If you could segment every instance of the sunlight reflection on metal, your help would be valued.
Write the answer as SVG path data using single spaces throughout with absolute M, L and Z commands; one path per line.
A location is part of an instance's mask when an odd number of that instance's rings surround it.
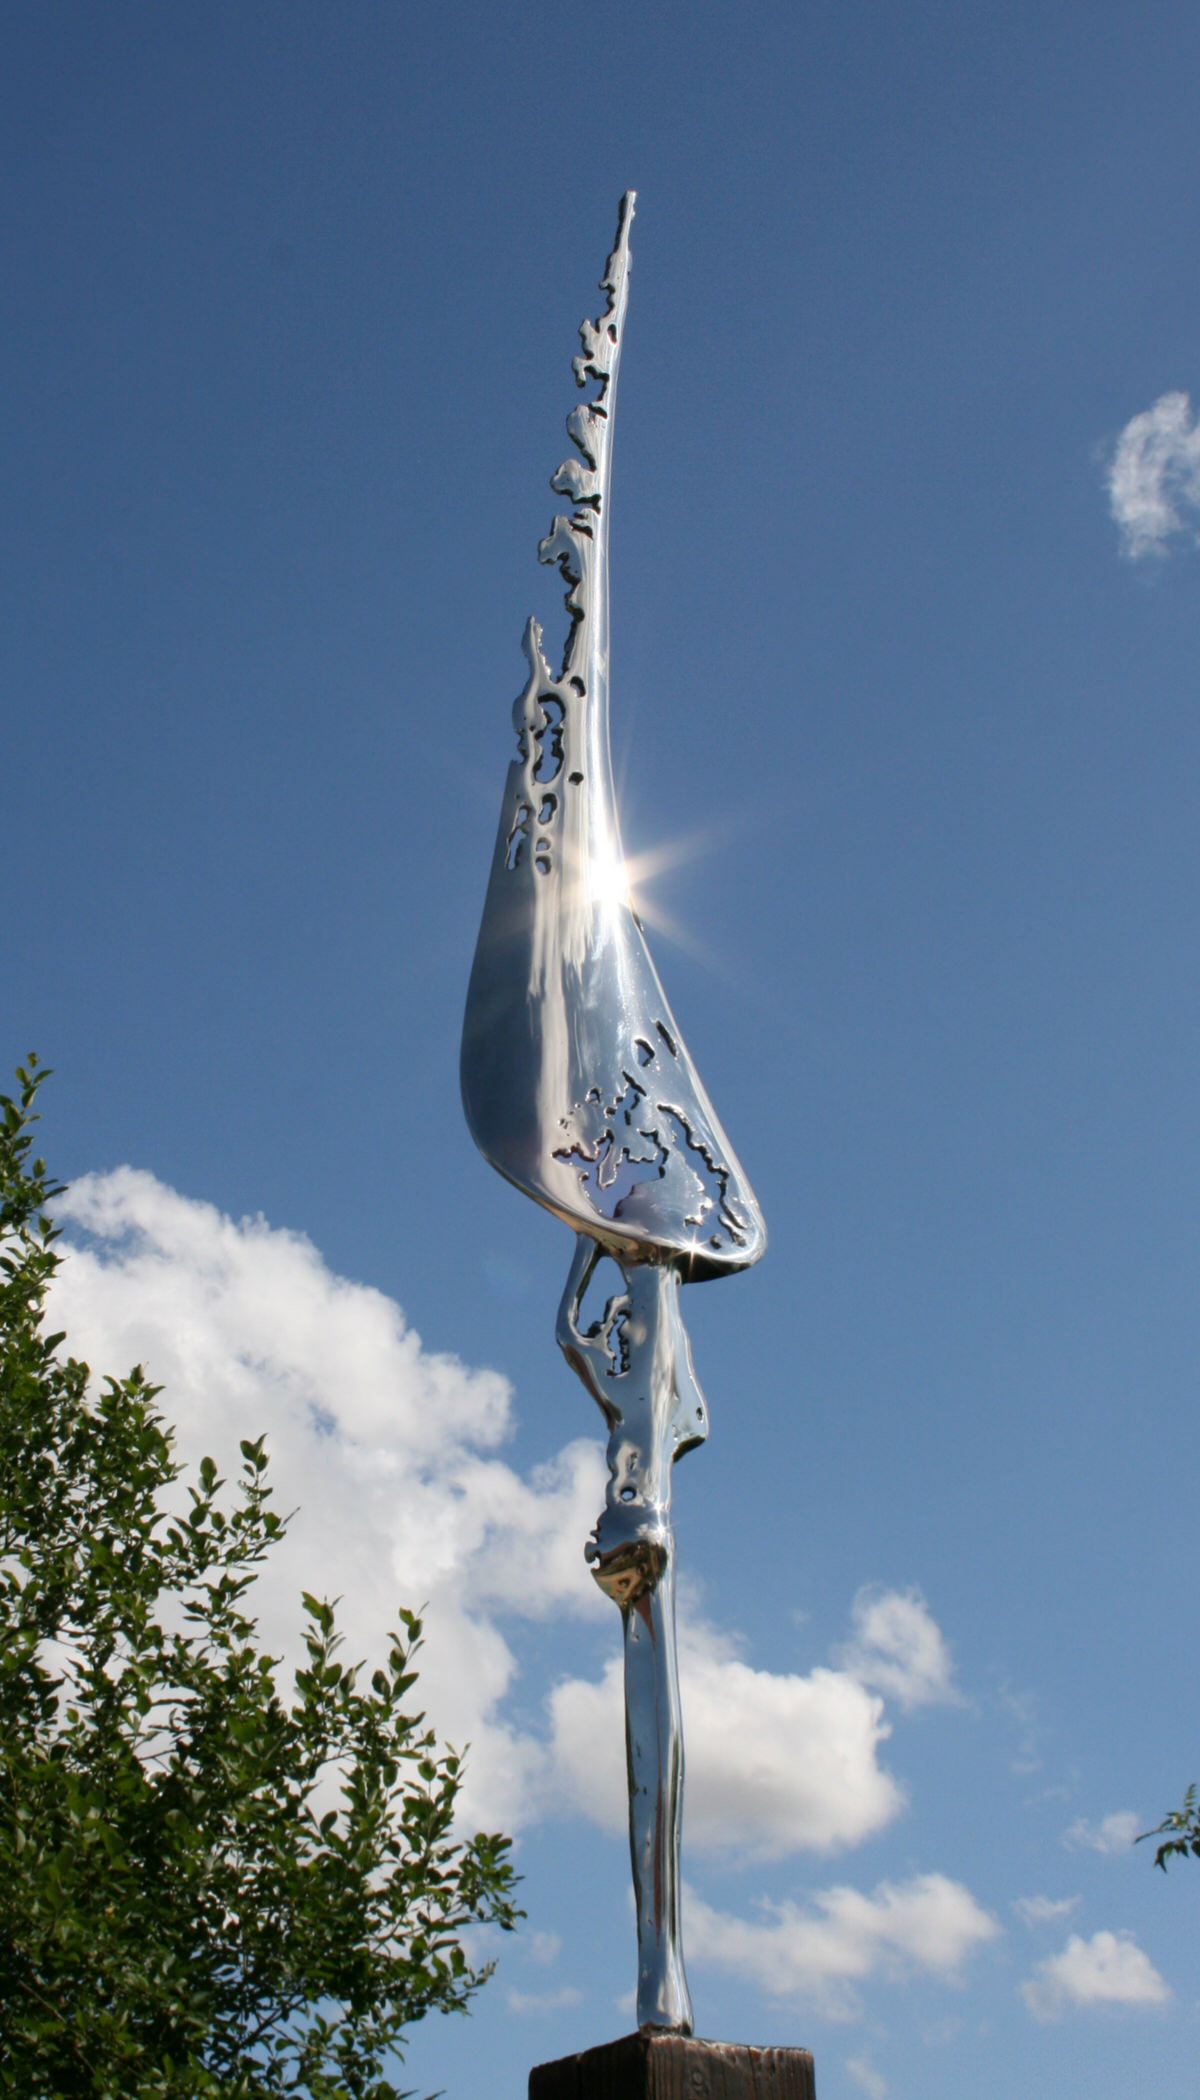
M 679 1309 L 680 1285 L 733 1272 L 759 1259 L 767 1236 L 759 1208 L 686 1049 L 648 951 L 630 883 L 671 861 L 669 853 L 624 860 L 609 751 L 608 527 L 616 388 L 627 301 L 633 192 L 621 201 L 616 244 L 601 283 L 607 311 L 582 325 L 574 378 L 588 397 L 566 424 L 578 452 L 553 475 L 551 487 L 574 501 L 571 516 L 556 516 L 538 554 L 563 572 L 570 624 L 560 671 L 551 673 L 537 620 L 529 620 L 523 644 L 530 676 L 512 711 L 518 752 L 510 766 L 465 1012 L 461 1072 L 465 1116 L 480 1150 L 502 1174 L 576 1230 L 576 1251 L 557 1319 L 560 1346 L 603 1412 L 609 1430 L 607 1503 L 586 1551 L 595 1578 L 623 1611 L 630 1827 L 639 1939 L 638 2025 L 692 2032 L 679 1932 L 679 1846 L 683 1772 L 674 1618 L 674 1544 L 670 1518 L 672 1463 L 707 1436 L 707 1419 Z M 584 1303 L 605 1254 L 617 1262 L 619 1281 L 590 1319 Z

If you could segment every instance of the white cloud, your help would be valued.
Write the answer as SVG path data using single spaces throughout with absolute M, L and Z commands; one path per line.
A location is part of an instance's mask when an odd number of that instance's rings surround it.
M 558 1934 L 551 1931 L 534 1931 L 523 1936 L 523 1945 L 526 1958 L 540 1965 L 547 1966 L 552 1965 L 557 1959 L 561 1951 L 561 1940 Z
M 1064 1834 L 1064 1843 L 1070 1848 L 1087 1848 L 1109 1856 L 1127 1853 L 1138 1837 L 1141 1819 L 1136 1812 L 1125 1810 L 1111 1813 L 1102 1819 L 1099 1824 L 1092 1824 L 1086 1819 L 1078 1819 Z
M 511 2011 L 523 2015 L 544 2016 L 558 2010 L 571 2007 L 581 2002 L 582 1995 L 579 1989 L 568 1985 L 546 1994 L 524 1993 L 514 1989 L 508 1991 L 507 2002 Z
M 868 2100 L 886 2100 L 888 2089 L 886 2081 L 865 2055 L 846 2060 L 846 2068 L 856 2083 L 868 2096 Z
M 752 1668 L 731 1652 L 731 1644 L 702 1622 L 684 1621 L 680 1628 L 680 1675 L 687 1750 L 687 1835 L 689 1850 L 737 1849 L 753 1858 L 779 1857 L 801 1848 L 824 1852 L 856 1843 L 885 1826 L 905 1804 L 902 1789 L 877 1762 L 878 1747 L 890 1732 L 883 1718 L 883 1702 L 846 1673 L 818 1667 L 807 1675 L 777 1675 Z M 558 1781 L 575 1807 L 614 1832 L 624 1829 L 626 1785 L 621 1727 L 621 1662 L 615 1657 L 600 1682 L 573 1680 L 556 1687 L 550 1700 Z
M 500 1455 L 512 1427 L 512 1393 L 502 1376 L 426 1350 L 397 1305 L 381 1293 L 332 1274 L 308 1240 L 253 1219 L 237 1223 L 129 1168 L 78 1181 L 61 1208 L 91 1240 L 70 1252 L 54 1288 L 53 1320 L 96 1370 L 122 1373 L 138 1360 L 161 1386 L 185 1461 L 210 1453 L 232 1475 L 241 1437 L 268 1435 L 276 1508 L 301 1512 L 255 1590 L 262 1633 L 271 1651 L 296 1659 L 302 1586 L 337 1597 L 349 1656 L 378 1655 L 399 1603 L 427 1606 L 420 1693 L 443 1739 L 471 1746 L 464 1814 L 488 1827 L 513 1829 L 566 1808 L 623 1831 L 626 1811 L 619 1659 L 592 1681 L 576 1677 L 552 1690 L 543 1734 L 507 1720 L 505 1702 L 519 1675 L 505 1622 L 573 1613 L 618 1640 L 618 1616 L 587 1577 L 581 1550 L 603 1501 L 604 1465 L 599 1441 L 577 1439 L 525 1476 Z M 903 1789 L 878 1760 L 888 1733 L 882 1697 L 864 1683 L 863 1672 L 901 1699 L 941 1696 L 949 1668 L 939 1632 L 919 1598 L 882 1594 L 855 1607 L 857 1671 L 817 1668 L 805 1675 L 773 1674 L 742 1661 L 733 1642 L 685 1610 L 681 1623 L 681 1671 L 687 1728 L 689 1844 L 763 1858 L 854 1844 L 889 1823 L 905 1804 Z M 527 1713 L 541 1687 L 521 1687 Z
M 859 2007 L 854 1985 L 878 1974 L 897 1978 L 915 1970 L 953 1980 L 968 1957 L 999 1934 L 1001 1928 L 962 1885 L 934 1872 L 900 1884 L 882 1883 L 869 1895 L 844 1885 L 815 1893 L 803 1908 L 791 1902 L 763 1904 L 760 1921 L 717 1912 L 690 1890 L 685 1895 L 684 1915 L 690 1958 L 741 1976 L 777 1998 L 806 1998 L 831 2018 L 852 2018 Z
M 1031 1692 L 1018 1690 L 1009 1683 L 1003 1683 L 994 1696 L 1002 1716 L 1018 1733 L 1016 1752 L 1009 1767 L 1015 1776 L 1026 1777 L 1040 1769 L 1042 1761 L 1039 1752 L 1040 1727 L 1036 1700 Z
M 1193 419 L 1189 396 L 1183 391 L 1165 392 L 1150 409 L 1132 418 L 1119 435 L 1108 469 L 1107 482 L 1112 514 L 1121 532 L 1123 552 L 1132 560 L 1165 555 L 1170 536 L 1190 529 L 1195 539 L 1194 520 L 1200 512 L 1200 428 Z
M 1040 1963 L 1020 1988 L 1029 2011 L 1042 2022 L 1059 2018 L 1067 2009 L 1106 2006 L 1148 2007 L 1165 2005 L 1172 1995 L 1167 1984 L 1129 1934 L 1098 1931 L 1089 1941 L 1072 1934 L 1062 1952 Z
M 1043 1895 L 1015 1899 L 1012 1907 L 1025 1925 L 1032 1929 L 1039 1925 L 1058 1921 L 1070 1915 L 1081 1900 L 1078 1895 L 1061 1899 L 1052 1899 Z
M 253 1219 L 236 1225 L 210 1206 L 182 1197 L 144 1173 L 126 1169 L 76 1182 L 61 1209 L 97 1243 L 69 1253 L 54 1288 L 53 1319 L 96 1370 L 123 1372 L 136 1360 L 164 1390 L 163 1404 L 189 1463 L 210 1452 L 232 1476 L 241 1438 L 267 1433 L 277 1509 L 301 1512 L 255 1588 L 263 1637 L 274 1652 L 295 1658 L 302 1587 L 344 1599 L 339 1614 L 350 1656 L 379 1653 L 399 1604 L 428 1605 L 419 1691 L 444 1739 L 472 1746 L 465 1810 L 486 1827 L 516 1827 L 533 1813 L 545 1780 L 545 1746 L 506 1723 L 499 1708 L 516 1675 L 516 1661 L 496 1621 L 500 1612 L 539 1616 L 552 1611 L 604 1618 L 610 1608 L 583 1571 L 581 1548 L 603 1497 L 604 1466 L 598 1445 L 585 1439 L 569 1445 L 535 1474 L 523 1478 L 496 1453 L 512 1426 L 512 1393 L 503 1377 L 428 1351 L 386 1295 L 333 1275 L 307 1240 Z
M 927 1703 L 957 1703 L 959 1696 L 951 1683 L 953 1666 L 944 1639 L 918 1590 L 902 1592 L 865 1588 L 858 1593 L 853 1608 L 854 1637 L 836 1656 L 843 1669 L 864 1685 L 873 1686 L 908 1709 Z

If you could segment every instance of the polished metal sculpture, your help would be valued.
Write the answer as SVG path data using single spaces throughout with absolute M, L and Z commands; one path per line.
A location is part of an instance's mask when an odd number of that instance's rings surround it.
M 538 556 L 562 569 L 570 626 L 560 671 L 551 674 L 537 621 L 529 619 L 523 644 L 530 677 L 512 712 L 519 750 L 510 767 L 467 1001 L 460 1071 L 466 1119 L 481 1152 L 503 1175 L 570 1225 L 579 1237 L 557 1320 L 558 1343 L 601 1409 L 609 1430 L 607 1503 L 585 1552 L 596 1580 L 623 1611 L 631 1843 L 639 1941 L 638 2026 L 691 2033 L 692 2017 L 680 1943 L 678 1883 L 683 1757 L 675 1642 L 671 1471 L 674 1460 L 707 1437 L 708 1421 L 680 1311 L 680 1286 L 747 1267 L 766 1247 L 762 1215 L 686 1050 L 647 948 L 623 861 L 610 761 L 608 539 L 614 412 L 627 300 L 633 191 L 622 199 L 616 244 L 601 283 L 608 309 L 583 325 L 574 379 L 590 396 L 566 422 L 578 452 L 553 475 L 551 487 L 574 502 L 571 516 L 556 516 Z M 584 1300 L 604 1255 L 616 1260 L 624 1284 L 589 1321 Z

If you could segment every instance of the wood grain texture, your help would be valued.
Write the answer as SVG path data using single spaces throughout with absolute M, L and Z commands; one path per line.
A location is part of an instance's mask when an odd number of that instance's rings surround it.
M 798 2048 L 754 2047 L 644 2031 L 575 2055 L 533 2068 L 529 2078 L 529 2100 L 816 2100 L 812 2053 Z

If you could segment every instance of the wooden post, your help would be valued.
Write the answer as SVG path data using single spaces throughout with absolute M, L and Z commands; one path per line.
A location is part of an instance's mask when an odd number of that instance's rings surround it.
M 618 2040 L 532 2069 L 529 2082 L 529 2100 L 816 2100 L 812 2053 L 800 2048 L 756 2047 L 709 2041 L 670 2033 L 641 2030 Z

